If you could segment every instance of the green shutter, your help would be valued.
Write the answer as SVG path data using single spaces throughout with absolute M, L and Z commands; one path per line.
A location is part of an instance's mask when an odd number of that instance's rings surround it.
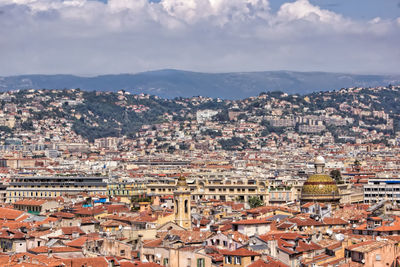
M 197 259 L 197 267 L 205 267 L 205 262 L 204 258 L 201 258 Z

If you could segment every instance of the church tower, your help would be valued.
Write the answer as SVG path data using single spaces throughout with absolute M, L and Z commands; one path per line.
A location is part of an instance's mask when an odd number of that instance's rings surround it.
M 175 223 L 186 229 L 191 229 L 191 195 L 190 190 L 187 184 L 185 177 L 181 176 L 178 180 L 174 194 L 174 205 L 175 219 Z

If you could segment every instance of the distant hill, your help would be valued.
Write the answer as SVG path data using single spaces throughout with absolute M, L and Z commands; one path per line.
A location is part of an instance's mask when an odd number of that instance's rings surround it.
M 116 91 L 123 89 L 132 93 L 146 93 L 166 98 L 198 96 L 198 95 L 228 99 L 238 99 L 257 95 L 261 92 L 274 91 L 278 90 L 293 94 L 306 94 L 317 91 L 324 91 L 356 86 L 369 87 L 384 86 L 390 84 L 400 84 L 400 75 L 361 75 L 338 73 L 314 72 L 274 71 L 256 72 L 216 73 L 205 73 L 176 70 L 159 70 L 132 74 L 103 75 L 92 77 L 83 77 L 71 75 L 27 75 L 0 77 L 0 91 L 19 89 L 52 89 L 79 88 L 83 90 Z

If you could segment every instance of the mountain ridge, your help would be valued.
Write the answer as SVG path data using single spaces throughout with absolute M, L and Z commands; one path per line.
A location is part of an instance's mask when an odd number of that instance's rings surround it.
M 306 94 L 318 91 L 326 91 L 349 87 L 368 87 L 385 86 L 389 84 L 400 84 L 400 75 L 378 75 L 325 72 L 314 71 L 308 72 L 288 71 L 284 70 L 274 71 L 236 72 L 207 73 L 172 69 L 162 69 L 153 71 L 142 72 L 133 74 L 128 73 L 120 74 L 108 74 L 93 76 L 80 76 L 69 74 L 56 74 L 52 75 L 40 74 L 6 76 L 0 77 L 0 90 L 4 91 L 20 89 L 53 89 L 76 88 L 89 91 L 113 91 L 124 90 L 135 94 L 142 93 L 157 95 L 164 98 L 189 97 L 200 95 L 209 97 L 229 99 L 239 99 L 257 95 L 262 92 L 275 91 L 281 91 L 292 94 Z

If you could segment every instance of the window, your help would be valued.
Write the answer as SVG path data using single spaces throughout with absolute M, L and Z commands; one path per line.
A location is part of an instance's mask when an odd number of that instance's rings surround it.
M 191 267 L 191 258 L 187 258 L 187 267 Z
M 120 255 L 123 256 L 125 255 L 125 250 L 120 250 Z
M 225 263 L 228 264 L 232 264 L 232 261 L 231 256 L 225 256 Z
M 205 262 L 204 258 L 201 258 L 197 259 L 197 267 L 205 267 Z
M 164 258 L 163 263 L 164 266 L 168 266 L 169 259 L 168 258 Z
M 376 261 L 381 261 L 381 255 L 380 254 L 376 254 Z
M 241 265 L 241 257 L 235 256 L 235 264 L 240 265 Z
M 186 200 L 184 201 L 185 213 L 188 213 L 188 200 Z

